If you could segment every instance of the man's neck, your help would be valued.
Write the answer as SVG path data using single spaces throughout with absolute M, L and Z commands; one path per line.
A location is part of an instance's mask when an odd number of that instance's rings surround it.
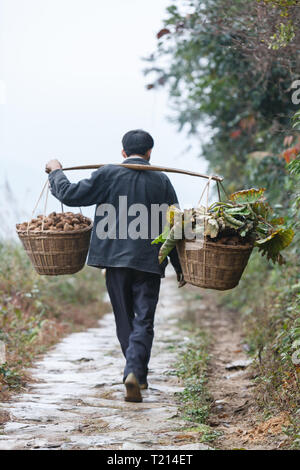
M 134 159 L 138 158 L 146 161 L 150 161 L 148 159 L 140 155 L 135 154 L 137 155 L 132 155 L 128 157 L 126 157 L 126 161 L 127 159 L 131 159 L 135 158 Z

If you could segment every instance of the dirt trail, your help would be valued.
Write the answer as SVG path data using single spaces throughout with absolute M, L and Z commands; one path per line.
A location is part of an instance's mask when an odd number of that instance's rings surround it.
M 81 333 L 75 333 L 65 338 L 42 359 L 31 372 L 33 382 L 29 384 L 27 393 L 12 397 L 11 402 L 0 404 L 0 409 L 10 412 L 10 419 L 3 428 L 3 432 L 0 436 L 0 449 L 182 449 L 207 449 L 205 445 L 181 440 L 180 431 L 187 424 L 178 418 L 174 392 L 182 390 L 176 377 L 168 374 L 176 358 L 175 354 L 168 346 L 184 341 L 177 325 L 177 319 L 182 313 L 180 297 L 174 278 L 168 278 L 163 281 L 161 295 L 156 315 L 156 331 L 149 378 L 150 389 L 143 392 L 144 402 L 139 404 L 125 403 L 123 397 L 122 371 L 124 363 L 116 337 L 113 315 L 108 313 L 100 320 L 98 328 L 93 328 Z
M 189 286 L 187 289 L 197 297 L 201 294 L 202 299 L 193 300 L 188 308 L 197 326 L 202 329 L 210 332 L 212 339 L 211 358 L 210 362 L 208 387 L 214 401 L 209 423 L 216 431 L 222 431 L 222 436 L 213 444 L 216 449 L 277 449 L 282 447 L 287 439 L 286 435 L 282 433 L 282 426 L 288 424 L 288 420 L 284 413 L 265 421 L 254 399 L 255 385 L 249 359 L 243 347 L 244 342 L 238 314 L 228 311 L 223 308 L 218 307 L 217 302 L 218 294 L 213 292 Z

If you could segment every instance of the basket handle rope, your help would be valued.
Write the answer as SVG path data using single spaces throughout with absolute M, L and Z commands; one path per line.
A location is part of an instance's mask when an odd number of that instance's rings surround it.
M 206 184 L 200 197 L 198 204 L 199 207 L 206 191 L 206 213 L 208 210 L 209 194 L 210 188 L 210 184 L 213 178 L 214 177 L 210 176 Z M 207 222 L 205 217 L 204 219 L 204 227 L 203 248 L 203 255 L 202 272 L 202 276 L 204 280 L 205 278 L 206 256 L 206 237 L 205 235 Z M 220 184 L 226 196 L 227 196 L 226 192 L 222 184 L 222 182 L 218 181 L 216 181 L 218 194 L 219 201 L 221 201 L 220 187 L 219 184 Z
M 61 208 L 63 214 L 64 212 L 64 206 L 62 202 L 61 203 Z M 79 210 L 81 215 L 82 215 L 82 211 L 81 207 L 78 207 Z
M 42 224 L 42 231 L 44 231 L 44 222 L 45 220 L 47 207 L 48 199 L 50 185 L 48 179 L 48 177 L 43 187 L 36 203 L 32 212 L 31 218 L 33 218 L 35 212 L 40 202 L 45 191 L 46 189 L 46 193 L 44 206 Z M 29 220 L 27 223 L 27 236 L 29 232 Z M 61 205 L 62 213 L 64 213 L 64 207 L 62 202 Z M 81 207 L 78 207 L 79 210 L 82 215 L 82 211 Z
M 218 191 L 219 201 L 219 202 L 221 201 L 220 188 L 220 186 L 225 195 L 227 200 L 229 200 L 229 196 L 226 191 L 223 184 L 222 185 L 222 181 L 216 181 Z
M 46 214 L 47 206 L 49 191 L 49 184 L 48 182 L 47 188 L 45 200 L 43 215 L 42 224 L 42 232 L 44 229 L 44 222 Z
M 204 229 L 203 250 L 203 255 L 202 276 L 204 280 L 205 278 L 206 256 L 206 243 L 207 243 L 205 234 L 206 230 L 206 226 L 207 222 L 205 217 L 204 219 Z M 211 180 L 214 178 L 210 176 L 205 186 L 198 203 L 199 207 L 206 190 L 206 212 L 208 211 L 208 207 L 209 193 Z M 215 179 L 216 182 L 219 202 L 221 202 L 221 194 L 220 187 L 224 193 L 226 197 L 226 199 L 230 199 L 222 183 L 222 181 L 216 180 Z
M 48 179 L 47 179 L 44 185 L 40 194 L 36 203 L 32 212 L 31 218 L 33 218 L 35 212 L 42 197 L 48 183 Z M 27 223 L 27 236 L 29 232 L 29 220 Z
M 201 206 L 200 205 L 204 196 L 205 192 L 207 193 L 206 201 L 206 205 L 205 207 L 207 211 L 208 207 L 208 203 L 210 184 L 213 179 L 214 181 L 214 177 L 209 175 L 208 180 L 202 192 L 197 206 Z M 229 197 L 221 181 L 216 181 L 218 196 L 219 202 L 221 202 L 221 193 L 220 188 L 223 191 L 227 199 L 229 199 Z
M 203 251 L 203 264 L 202 275 L 203 279 L 205 279 L 205 275 L 206 257 L 206 237 L 205 235 L 207 222 L 205 217 L 204 219 L 204 237 L 203 242 L 204 240 Z M 206 185 L 207 189 L 206 194 L 206 213 L 208 210 L 209 192 L 210 188 L 211 178 L 210 176 Z M 218 193 L 219 195 L 219 192 Z

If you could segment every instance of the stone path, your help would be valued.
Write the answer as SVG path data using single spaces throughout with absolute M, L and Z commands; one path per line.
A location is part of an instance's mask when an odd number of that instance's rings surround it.
M 144 403 L 133 404 L 124 402 L 124 387 L 122 383 L 122 373 L 124 362 L 116 337 L 113 314 L 106 314 L 99 323 L 99 328 L 90 329 L 85 332 L 72 334 L 64 339 L 41 360 L 31 372 L 33 381 L 28 388 L 28 392 L 14 398 L 8 403 L 1 403 L 0 407 L 10 413 L 11 419 L 5 426 L 0 438 L 0 450 L 9 449 L 145 449 L 208 449 L 204 444 L 190 444 L 180 439 L 180 430 L 187 425 L 178 418 L 174 394 L 182 389 L 176 377 L 170 374 L 176 356 L 169 346 L 185 341 L 177 325 L 177 319 L 183 315 L 182 302 L 174 278 L 169 277 L 163 280 L 160 301 L 157 307 L 155 337 L 149 375 L 150 389 L 143 391 Z

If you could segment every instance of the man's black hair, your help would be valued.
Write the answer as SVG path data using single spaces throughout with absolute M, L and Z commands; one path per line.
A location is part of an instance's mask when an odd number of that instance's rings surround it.
M 154 144 L 154 140 L 150 134 L 140 129 L 136 129 L 138 130 L 133 130 L 126 133 L 123 137 L 122 142 L 123 148 L 125 152 L 128 157 L 135 154 L 140 155 L 145 155 L 147 151 L 153 148 Z

